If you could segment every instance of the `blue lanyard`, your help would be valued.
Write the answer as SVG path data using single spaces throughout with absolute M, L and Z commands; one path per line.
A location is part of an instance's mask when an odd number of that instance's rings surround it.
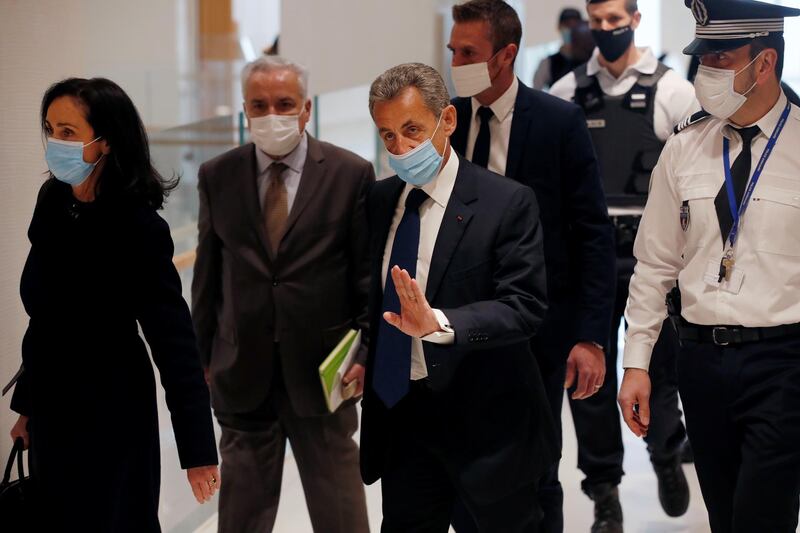
M 732 248 L 735 244 L 739 230 L 739 222 L 744 215 L 761 174 L 787 121 L 790 112 L 791 104 L 787 101 L 786 106 L 768 142 L 742 199 L 741 203 L 737 208 L 731 170 L 729 148 L 729 138 L 723 137 L 723 157 L 727 195 L 731 212 L 733 224 L 727 240 Z

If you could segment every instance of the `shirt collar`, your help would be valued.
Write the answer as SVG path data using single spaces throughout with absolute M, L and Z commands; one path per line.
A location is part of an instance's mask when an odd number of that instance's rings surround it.
M 786 106 L 787 98 L 782 89 L 779 98 L 775 105 L 762 118 L 746 127 L 753 126 L 758 126 L 760 130 L 759 135 L 771 136 L 777 125 Z M 738 134 L 733 133 L 733 129 L 740 129 L 740 127 L 735 125 L 729 120 L 724 120 L 722 127 L 722 134 L 731 140 L 738 139 Z
M 649 47 L 638 48 L 641 55 L 638 61 L 625 69 L 620 78 L 627 76 L 632 71 L 636 71 L 641 74 L 650 75 L 656 72 L 658 65 L 658 60 L 654 55 Z M 599 60 L 599 49 L 595 48 L 591 57 L 587 64 L 587 75 L 594 76 L 602 71 L 609 76 L 613 77 L 606 67 L 601 66 Z
M 431 181 L 420 188 L 437 204 L 445 209 L 453 190 L 459 166 L 459 161 L 455 151 L 450 147 L 448 141 L 448 146 L 449 156 L 447 162 L 436 177 Z M 403 202 L 413 187 L 411 184 L 406 184 L 403 196 Z
M 502 95 L 489 106 L 495 116 L 501 123 L 505 121 L 513 110 L 519 87 L 519 83 L 518 78 L 514 77 L 512 84 Z M 474 121 L 478 108 L 483 106 L 474 96 L 471 100 L 472 106 L 472 118 Z
M 259 174 L 264 174 L 272 163 L 279 161 L 284 164 L 290 169 L 301 174 L 304 165 L 308 149 L 308 144 L 307 133 L 303 132 L 300 142 L 297 147 L 288 154 L 279 160 L 274 159 L 256 147 L 256 155 Z

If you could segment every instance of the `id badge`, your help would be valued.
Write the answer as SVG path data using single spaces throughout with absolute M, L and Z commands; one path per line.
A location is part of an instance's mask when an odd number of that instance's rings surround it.
M 744 274 L 741 270 L 734 266 L 731 270 L 730 279 L 719 282 L 720 270 L 719 261 L 708 261 L 707 269 L 704 275 L 704 280 L 706 284 L 732 294 L 739 294 L 744 278 Z

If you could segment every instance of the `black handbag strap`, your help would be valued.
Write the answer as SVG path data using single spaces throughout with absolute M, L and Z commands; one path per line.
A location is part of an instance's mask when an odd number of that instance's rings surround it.
M 13 447 L 6 466 L 2 482 L 0 482 L 0 486 L 4 486 L 9 483 L 15 456 L 17 461 L 18 477 L 20 480 L 24 479 L 23 456 L 24 442 L 21 437 L 15 440 Z

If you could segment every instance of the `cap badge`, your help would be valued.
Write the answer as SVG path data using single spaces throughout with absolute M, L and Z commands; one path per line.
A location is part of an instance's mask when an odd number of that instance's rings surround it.
M 709 17 L 708 10 L 703 1 L 704 0 L 692 0 L 691 6 L 691 10 L 698 24 L 702 26 L 706 26 L 709 21 Z

